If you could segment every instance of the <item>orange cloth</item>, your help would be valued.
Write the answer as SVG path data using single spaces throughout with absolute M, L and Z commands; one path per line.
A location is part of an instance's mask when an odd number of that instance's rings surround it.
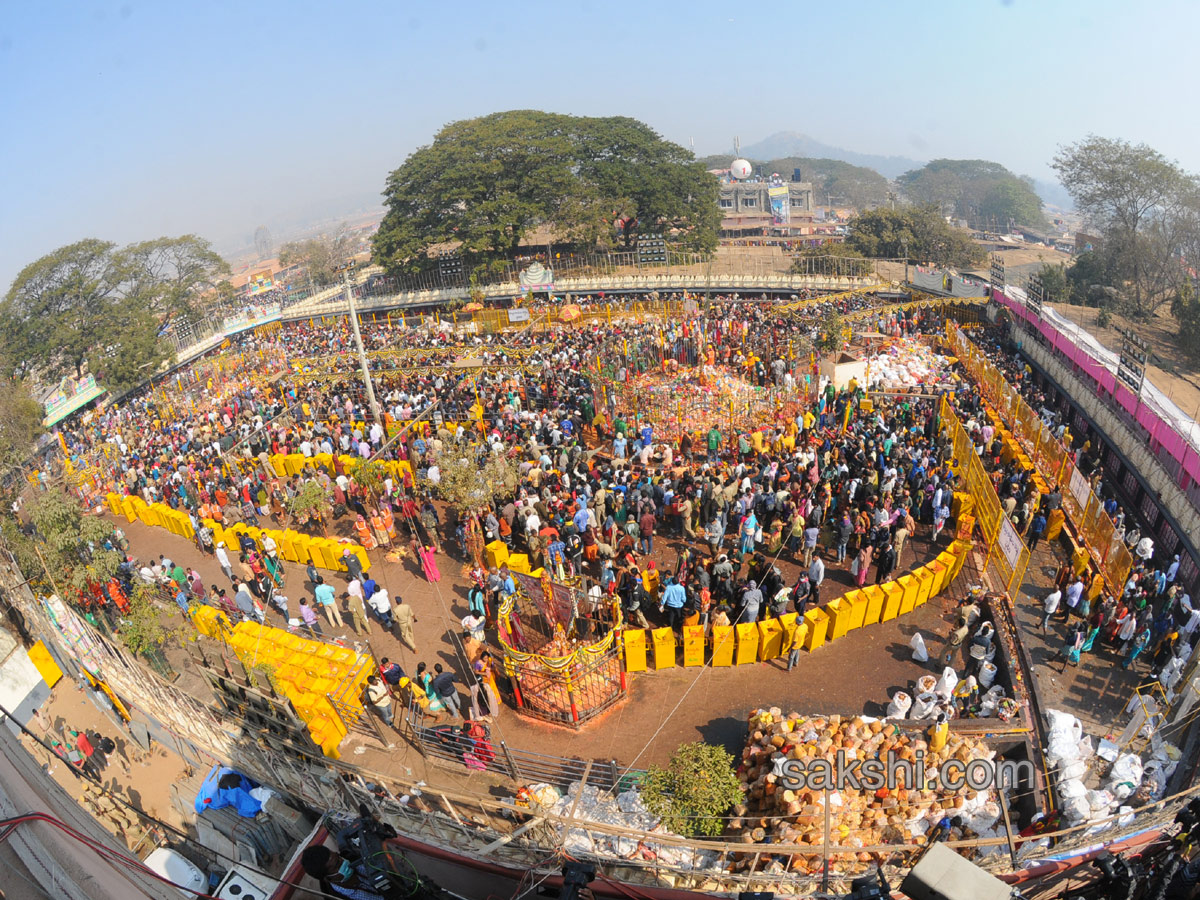
M 383 507 L 380 511 L 380 518 L 387 534 L 390 539 L 396 539 L 396 533 L 393 514 L 389 507 Z
M 356 532 L 359 538 L 359 542 L 365 549 L 370 550 L 376 548 L 376 543 L 366 522 L 362 516 L 358 516 L 355 525 Z
M 390 543 L 388 532 L 383 520 L 378 513 L 371 517 L 371 526 L 375 533 L 377 543 L 381 545 L 386 545 Z

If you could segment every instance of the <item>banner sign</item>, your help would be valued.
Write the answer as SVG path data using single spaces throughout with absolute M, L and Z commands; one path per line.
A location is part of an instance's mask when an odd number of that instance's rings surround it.
M 784 225 L 790 223 L 790 198 L 788 185 L 777 185 L 768 187 L 768 194 L 774 225 Z
M 63 378 L 60 382 L 59 388 L 44 401 L 46 415 L 42 425 L 49 427 L 83 406 L 105 393 L 105 389 L 96 383 L 94 375 L 89 373 L 77 382 L 69 378 Z
M 1015 570 L 1020 560 L 1022 551 L 1024 548 L 1023 543 L 1015 527 L 1007 516 L 1003 516 L 1001 522 L 1001 526 L 998 538 L 998 543 L 1008 562 L 1010 569 Z
M 1070 483 L 1069 487 L 1077 502 L 1081 510 L 1086 510 L 1090 498 L 1092 493 L 1090 485 L 1086 477 L 1076 468 L 1071 471 Z
M 223 331 L 227 337 L 261 325 L 280 320 L 282 316 L 282 309 L 280 305 L 258 305 L 244 308 L 238 315 L 224 318 Z

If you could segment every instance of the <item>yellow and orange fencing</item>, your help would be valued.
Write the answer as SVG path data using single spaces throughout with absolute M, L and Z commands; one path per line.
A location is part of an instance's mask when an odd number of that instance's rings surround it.
M 970 500 L 964 500 L 956 493 L 955 500 L 960 518 L 965 514 L 972 515 L 983 536 L 988 549 L 983 570 L 992 576 L 998 589 L 1015 592 L 1020 586 L 1029 562 L 1030 551 L 1012 523 L 1004 513 L 994 486 L 973 445 L 947 398 L 943 395 L 939 411 L 940 428 L 948 434 L 952 442 L 953 454 L 951 468 L 962 481 Z
M 1034 466 L 1039 474 L 1037 485 L 1044 493 L 1056 484 L 1061 487 L 1064 510 L 1087 554 L 1113 590 L 1119 590 L 1128 577 L 1133 565 L 1132 556 L 1122 542 L 1113 538 L 1115 526 L 1086 478 L 1077 470 L 1066 446 L 1058 441 L 1015 389 L 1010 385 L 985 355 L 951 323 L 946 323 L 948 343 L 991 403 L 1001 425 L 1011 425 L 1012 431 L 1004 431 L 1001 437 L 1009 437 L 1018 449 L 1020 462 Z
M 911 612 L 948 588 L 961 570 L 972 547 L 969 541 L 957 540 L 931 562 L 891 581 L 854 590 L 820 608 L 807 611 L 802 620 L 795 612 L 757 622 L 712 627 L 708 658 L 713 667 L 728 667 L 766 661 L 787 656 L 793 648 L 810 652 L 855 630 L 888 621 Z M 655 629 L 624 629 L 621 634 L 626 672 L 646 671 L 651 657 L 656 671 L 676 667 L 679 639 L 669 626 Z M 682 627 L 683 667 L 705 666 L 706 637 L 704 625 Z

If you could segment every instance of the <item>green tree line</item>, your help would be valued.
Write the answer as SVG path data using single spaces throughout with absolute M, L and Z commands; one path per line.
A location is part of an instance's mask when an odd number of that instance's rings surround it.
M 1085 219 L 1085 229 L 1097 238 L 1091 250 L 1078 254 L 1068 267 L 1043 266 L 1042 276 L 1050 294 L 1061 301 L 1101 307 L 1109 313 L 1117 311 L 1135 322 L 1166 313 L 1173 315 L 1178 325 L 1176 333 L 1180 349 L 1200 362 L 1200 303 L 1195 284 L 1200 271 L 1200 178 L 1145 144 L 1091 135 L 1059 150 L 1051 163 Z

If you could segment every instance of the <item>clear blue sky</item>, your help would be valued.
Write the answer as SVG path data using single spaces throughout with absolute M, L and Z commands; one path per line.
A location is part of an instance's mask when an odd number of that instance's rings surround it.
M 60 245 L 91 235 L 120 242 L 195 231 L 222 246 L 238 245 L 265 222 L 275 233 L 324 211 L 345 211 L 372 203 L 388 172 L 447 121 L 510 108 L 631 115 L 702 154 L 728 150 L 736 133 L 746 145 L 777 131 L 792 130 L 856 151 L 916 157 L 988 158 L 1045 180 L 1055 147 L 1093 133 L 1148 143 L 1193 171 L 1200 171 L 1200 128 L 1190 108 L 1200 7 L 1193 3 L 922 0 L 918 3 L 694 2 L 419 3 L 192 2 L 57 2 L 7 3 L 0 19 L 0 153 L 4 190 L 0 208 L 0 291 L 22 266 Z

